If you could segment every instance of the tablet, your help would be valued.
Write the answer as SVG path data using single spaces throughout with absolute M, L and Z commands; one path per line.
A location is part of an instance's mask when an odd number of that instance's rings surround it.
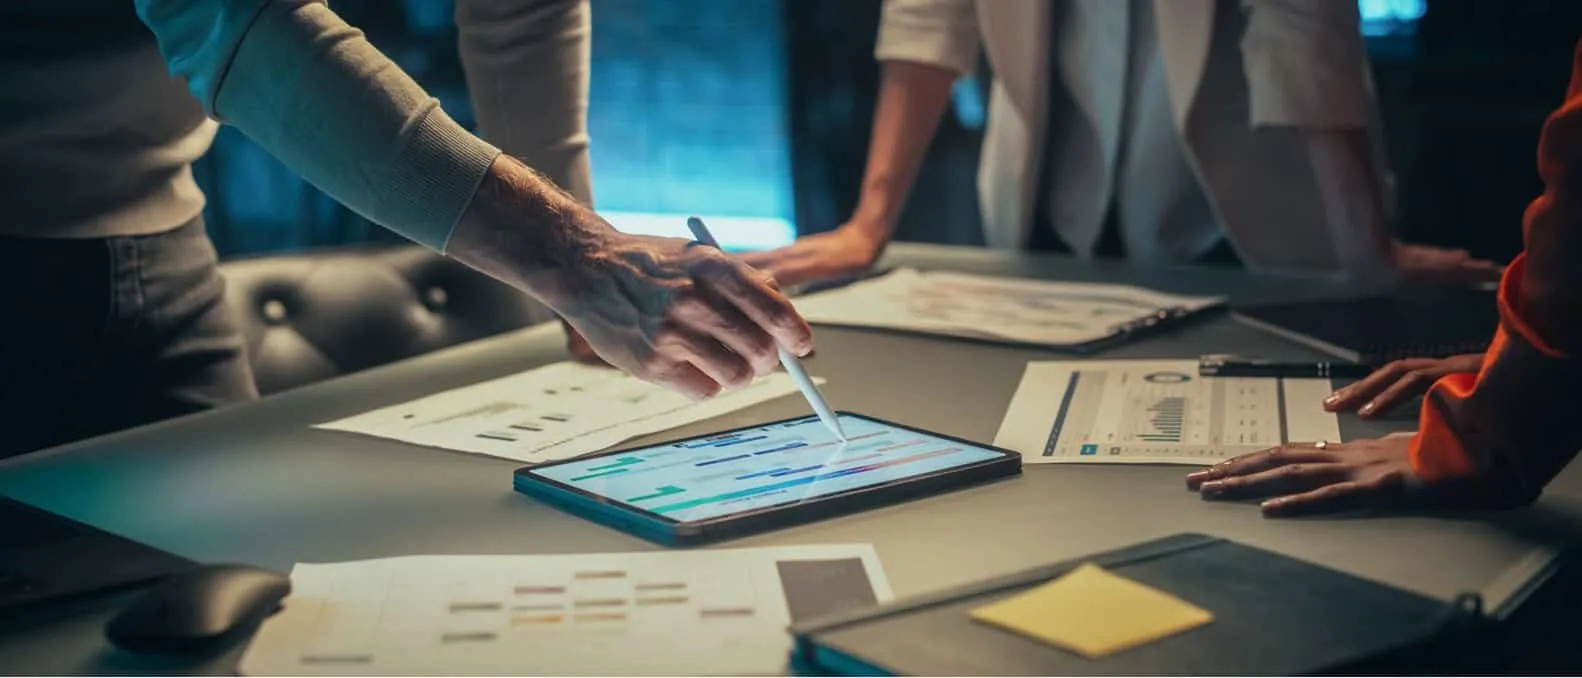
M 847 412 L 837 413 L 848 440 L 841 443 L 814 415 L 516 470 L 514 483 L 516 490 L 578 515 L 662 544 L 687 545 L 745 535 L 902 501 L 1020 472 L 1021 456 L 1016 453 Z

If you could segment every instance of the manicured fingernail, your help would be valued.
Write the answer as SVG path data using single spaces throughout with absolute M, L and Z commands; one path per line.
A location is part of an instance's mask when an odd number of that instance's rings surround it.
M 1359 410 L 1359 414 L 1363 415 L 1367 415 L 1372 413 L 1376 408 L 1376 403 L 1370 402 L 1361 407 Z
M 1328 405 L 1332 405 L 1339 401 L 1341 393 L 1337 391 L 1331 394 L 1323 400 L 1324 404 Z
M 793 352 L 799 357 L 805 357 L 811 354 L 815 347 L 814 342 L 809 338 L 793 348 Z
M 1206 481 L 1200 488 L 1200 493 L 1205 496 L 1215 496 L 1221 494 L 1224 490 L 1224 485 L 1222 481 Z

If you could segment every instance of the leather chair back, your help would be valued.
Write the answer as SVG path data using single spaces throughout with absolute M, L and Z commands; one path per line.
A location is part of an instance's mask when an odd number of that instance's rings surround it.
M 220 266 L 227 281 L 229 302 L 242 314 L 248 354 L 261 395 L 274 393 L 553 319 L 552 312 L 525 294 L 425 248 L 405 245 L 316 251 L 300 254 L 239 259 L 225 262 Z

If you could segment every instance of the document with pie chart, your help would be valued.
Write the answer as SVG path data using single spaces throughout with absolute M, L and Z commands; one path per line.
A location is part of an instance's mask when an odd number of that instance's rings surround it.
M 1061 361 L 1029 362 L 994 443 L 1023 454 L 1024 463 L 1096 463 L 1209 464 L 1290 442 L 1341 441 L 1337 417 L 1322 408 L 1322 399 L 1332 391 L 1329 379 L 1198 377 L 1198 363 L 1191 360 L 1161 361 Z

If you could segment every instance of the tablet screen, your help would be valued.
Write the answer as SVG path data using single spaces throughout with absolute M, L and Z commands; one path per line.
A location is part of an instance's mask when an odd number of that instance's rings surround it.
M 848 440 L 842 444 L 815 416 L 588 459 L 539 467 L 529 472 L 584 492 L 681 522 L 706 520 L 746 511 L 810 500 L 837 493 L 931 474 L 1004 456 L 1004 452 L 890 425 L 844 412 L 839 417 Z

